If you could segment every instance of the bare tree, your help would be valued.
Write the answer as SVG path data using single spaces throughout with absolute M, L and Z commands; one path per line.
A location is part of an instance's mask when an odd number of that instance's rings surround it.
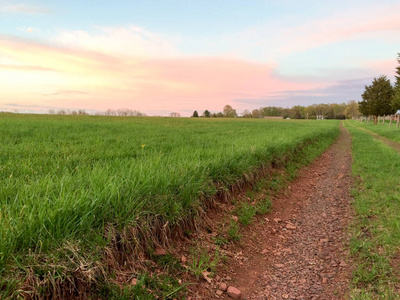
M 248 111 L 247 109 L 242 112 L 242 117 L 247 118 L 251 118 L 252 116 L 252 115 L 249 110 Z
M 107 109 L 107 111 L 105 113 L 106 116 L 116 116 L 117 114 L 117 112 L 116 111 L 111 109 Z
M 88 115 L 88 114 L 84 109 L 80 109 L 79 111 L 78 109 L 78 114 L 81 115 Z
M 180 113 L 176 112 L 172 112 L 170 115 L 170 117 L 181 117 Z

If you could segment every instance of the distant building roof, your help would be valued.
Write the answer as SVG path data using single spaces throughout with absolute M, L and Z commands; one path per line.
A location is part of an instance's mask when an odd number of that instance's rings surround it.
M 283 117 L 279 116 L 265 116 L 262 118 L 269 119 L 283 119 Z

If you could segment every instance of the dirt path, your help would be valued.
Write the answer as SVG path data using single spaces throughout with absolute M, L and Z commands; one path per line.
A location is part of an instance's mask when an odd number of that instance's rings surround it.
M 345 245 L 347 241 L 346 229 L 352 216 L 350 189 L 351 189 L 351 138 L 346 129 L 341 128 L 341 134 L 337 141 L 318 159 L 300 173 L 298 179 L 289 186 L 286 192 L 273 201 L 274 212 L 269 215 L 264 222 L 254 226 L 242 241 L 243 248 L 238 248 L 236 255 L 227 272 L 221 278 L 242 291 L 243 299 L 346 299 L 352 266 L 349 261 Z M 226 295 L 214 297 L 229 299 Z

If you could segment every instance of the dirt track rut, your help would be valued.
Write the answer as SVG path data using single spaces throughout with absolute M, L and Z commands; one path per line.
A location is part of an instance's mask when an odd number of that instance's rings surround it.
M 241 290 L 244 299 L 347 299 L 349 283 L 352 268 L 346 245 L 348 237 L 346 231 L 352 217 L 351 198 L 351 138 L 346 129 L 341 128 L 341 134 L 334 144 L 319 158 L 308 167 L 301 171 L 298 179 L 289 186 L 285 193 L 273 200 L 274 212 L 266 217 L 262 224 L 255 225 L 243 240 L 244 247 L 225 275 L 232 278 L 228 285 L 233 285 Z

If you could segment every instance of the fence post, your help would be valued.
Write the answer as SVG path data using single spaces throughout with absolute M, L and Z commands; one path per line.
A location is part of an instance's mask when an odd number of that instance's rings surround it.
M 394 115 L 390 115 L 390 118 L 389 127 L 391 127 L 393 116 Z
M 397 129 L 399 127 L 400 115 L 400 114 L 397 114 Z

